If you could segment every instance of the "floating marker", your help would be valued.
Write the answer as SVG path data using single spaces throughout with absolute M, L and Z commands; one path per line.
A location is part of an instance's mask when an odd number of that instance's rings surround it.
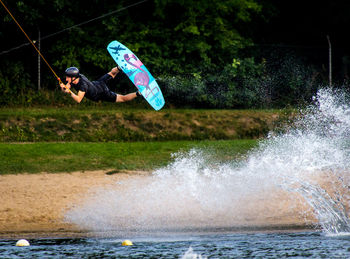
M 134 244 L 129 240 L 125 240 L 122 242 L 122 246 L 131 246 Z
M 26 246 L 30 246 L 30 245 L 28 241 L 24 239 L 21 239 L 17 241 L 16 246 L 22 247 Z

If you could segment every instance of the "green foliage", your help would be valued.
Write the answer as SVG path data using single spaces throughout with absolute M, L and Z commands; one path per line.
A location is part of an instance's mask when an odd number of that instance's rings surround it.
M 255 0 L 198 1 L 162 0 L 149 1 L 126 9 L 123 7 L 131 5 L 129 1 L 123 0 L 116 2 L 111 0 L 107 1 L 94 0 L 69 2 L 65 0 L 45 1 L 41 0 L 9 1 L 8 7 L 31 38 L 36 39 L 39 29 L 43 37 L 59 31 L 64 32 L 42 40 L 41 51 L 59 76 L 69 66 L 78 66 L 83 73 L 89 77 L 96 78 L 107 72 L 115 64 L 105 49 L 109 41 L 116 39 L 124 43 L 137 53 L 155 75 L 164 74 L 168 76 L 181 73 L 197 73 L 208 67 L 223 67 L 242 48 L 251 41 L 243 37 L 240 31 L 241 24 L 249 23 L 254 14 L 259 14 L 261 7 Z M 35 50 L 30 47 L 25 47 L 19 51 L 15 50 L 2 56 L 0 60 L 1 74 L 0 88 L 9 93 L 1 101 L 1 105 L 17 104 L 24 105 L 23 101 L 16 100 L 20 94 L 26 96 L 28 89 L 36 90 L 37 58 Z M 0 39 L 4 44 L 4 49 L 10 49 L 26 41 L 25 37 L 6 13 L 0 26 Z M 44 88 L 54 89 L 57 84 L 55 79 L 47 68 L 43 68 L 44 75 L 42 84 Z M 120 11 L 92 22 L 75 27 L 82 22 L 119 9 Z
M 164 58 L 171 59 L 175 56 L 179 56 L 179 63 L 177 67 L 173 68 L 173 72 L 183 72 L 188 71 L 197 72 L 204 68 L 216 66 L 220 67 L 237 54 L 238 50 L 250 43 L 249 39 L 245 39 L 240 32 L 240 23 L 249 22 L 253 14 L 261 12 L 261 7 L 255 0 L 245 0 L 241 1 L 231 0 L 221 1 L 217 0 L 211 1 L 202 0 L 198 1 L 160 0 L 155 1 L 157 6 L 156 13 L 158 17 L 163 18 L 164 30 L 166 34 L 165 44 L 171 47 Z
M 10 100 L 12 104 L 24 104 L 29 101 L 25 98 L 27 97 L 26 91 L 26 87 L 29 83 L 29 74 L 25 72 L 23 65 L 19 62 L 15 62 L 15 64 L 11 64 L 9 61 L 5 61 L 0 64 L 0 77 L 1 79 L 0 90 L 2 94 L 0 96 L 0 105 L 6 105 Z M 11 70 L 8 70 L 8 66 L 12 68 Z
M 263 99 L 261 97 L 261 84 L 259 80 L 262 76 L 264 68 L 264 64 L 256 64 L 253 58 L 247 58 L 243 59 L 233 59 L 231 64 L 224 66 L 223 70 L 210 73 L 203 75 L 203 73 L 194 73 L 190 76 L 184 77 L 168 77 L 160 78 L 159 83 L 165 91 L 165 95 L 170 102 L 175 102 L 181 106 L 188 105 L 192 107 L 221 108 L 239 108 L 258 107 L 262 106 Z
M 16 142 L 61 141 L 70 142 L 74 141 L 89 142 L 117 142 L 185 140 L 209 140 L 258 138 L 266 136 L 268 132 L 284 122 L 289 117 L 279 111 L 221 110 L 170 110 L 155 111 L 148 109 L 124 109 L 108 107 L 102 107 L 84 108 L 80 106 L 65 108 L 42 108 L 0 109 L 0 142 Z
M 317 91 L 318 88 L 326 83 L 326 80 L 320 77 L 320 74 L 313 65 L 309 64 L 295 53 L 290 51 L 286 51 L 282 52 L 275 49 L 268 49 L 268 54 L 265 54 L 263 74 L 259 80 L 262 90 L 261 95 L 265 102 L 265 106 L 284 107 L 287 105 L 296 105 L 308 103 Z
M 93 81 L 111 69 L 115 64 L 106 50 L 106 45 L 111 41 L 117 39 L 134 51 L 139 56 L 161 85 L 168 105 L 173 107 L 221 108 L 276 107 L 295 104 L 308 100 L 316 90 L 319 82 L 312 79 L 315 72 L 297 59 L 293 60 L 289 57 L 282 57 L 280 66 L 275 67 L 275 57 L 244 52 L 254 44 L 249 37 L 257 21 L 266 20 L 274 13 L 273 6 L 257 0 L 151 0 L 130 7 L 130 0 L 113 1 L 89 0 L 71 2 L 66 0 L 46 1 L 42 0 L 8 1 L 8 7 L 31 38 L 35 39 L 40 31 L 43 38 L 41 42 L 41 51 L 58 75 L 63 79 L 63 71 L 70 66 L 78 66 L 82 73 Z M 72 105 L 72 99 L 56 90 L 58 86 L 57 81 L 45 64 L 41 61 L 41 85 L 43 90 L 37 92 L 37 53 L 30 45 L 0 55 L 0 66 L 0 106 L 61 105 Z M 4 50 L 10 49 L 23 43 L 26 39 L 9 15 L 5 13 L 0 24 L 0 38 Z M 118 85 L 112 85 L 112 89 L 119 93 L 125 93 L 134 89 L 128 80 L 121 76 Z M 115 10 L 114 14 L 94 19 Z M 88 101 L 84 101 L 85 105 L 93 105 Z

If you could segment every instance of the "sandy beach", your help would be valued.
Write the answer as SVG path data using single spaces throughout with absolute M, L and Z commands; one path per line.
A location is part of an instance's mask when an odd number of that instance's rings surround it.
M 80 172 L 51 174 L 47 173 L 34 174 L 0 175 L 0 195 L 1 199 L 0 206 L 0 235 L 4 236 L 19 233 L 34 233 L 79 232 L 80 230 L 75 226 L 64 222 L 64 215 L 66 211 L 76 205 L 87 193 L 91 193 L 95 188 L 106 187 L 113 183 L 132 177 L 140 177 L 147 173 L 141 172 L 122 172 L 110 174 L 111 170 L 100 171 Z
M 0 209 L 0 236 L 15 236 L 22 233 L 46 233 L 50 235 L 53 233 L 61 233 L 62 236 L 69 235 L 68 233 L 81 233 L 86 230 L 79 229 L 78 226 L 65 222 L 64 217 L 65 213 L 79 204 L 79 202 L 83 201 L 85 196 L 91 196 L 95 190 L 103 188 L 107 189 L 116 184 L 116 182 L 134 178 L 146 177 L 150 173 L 144 172 L 126 172 L 110 173 L 111 170 L 100 171 L 80 172 L 51 174 L 47 173 L 33 174 L 5 175 L 0 176 L 0 194 L 1 198 Z M 288 204 L 288 197 L 284 197 L 282 193 L 281 198 L 284 202 L 272 207 L 260 202 L 260 208 L 255 208 L 262 216 L 251 220 L 252 226 L 256 226 L 276 228 L 300 228 L 307 227 L 306 222 L 311 220 L 302 219 L 298 213 L 302 209 L 302 205 L 295 207 L 291 209 Z

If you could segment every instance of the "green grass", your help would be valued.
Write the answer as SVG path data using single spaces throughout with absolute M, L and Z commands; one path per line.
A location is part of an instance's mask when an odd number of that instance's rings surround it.
M 53 173 L 107 169 L 120 170 L 152 170 L 166 165 L 171 162 L 173 158 L 170 154 L 178 152 L 185 152 L 193 148 L 198 148 L 202 150 L 216 161 L 226 161 L 238 158 L 252 148 L 257 145 L 257 140 L 228 140 L 226 141 L 179 141 L 157 142 L 129 142 L 117 143 L 113 142 L 101 143 L 76 142 L 58 143 L 28 143 L 24 144 L 18 143 L 0 143 L 0 174 L 36 173 L 45 172 Z
M 70 108 L 54 108 L 50 107 L 36 108 L 0 108 L 0 142 L 120 142 L 155 141 L 216 140 L 253 139 L 265 137 L 271 130 L 282 127 L 293 115 L 292 111 L 282 110 L 218 110 L 164 109 L 157 111 L 150 109 L 130 109 L 120 108 L 116 104 L 115 108 L 99 107 L 92 107 L 88 108 L 75 106 Z

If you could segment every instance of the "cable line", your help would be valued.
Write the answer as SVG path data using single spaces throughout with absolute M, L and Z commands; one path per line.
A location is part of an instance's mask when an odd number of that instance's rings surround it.
M 66 28 L 60 31 L 41 37 L 41 41 L 42 40 L 55 36 L 64 32 L 72 29 L 86 24 L 103 18 L 111 15 L 125 10 L 130 8 L 141 4 L 150 0 L 142 0 L 140 1 L 121 8 L 102 15 L 97 17 Z M 13 48 L 3 51 L 0 53 L 0 56 L 21 48 L 27 46 L 31 44 L 32 43 L 25 43 Z M 0 0 L 2 4 L 8 12 L 9 12 L 5 5 L 3 4 L 2 0 Z M 12 14 L 9 15 L 13 18 Z M 34 44 L 36 42 L 34 41 L 33 41 Z M 17 26 L 18 24 L 16 20 Z M 30 42 L 33 42 L 31 41 L 30 39 Z
M 28 40 L 32 45 L 38 53 L 40 56 L 44 61 L 52 72 L 59 82 L 62 83 L 61 79 L 60 79 L 50 65 L 33 42 L 26 33 L 9 10 L 5 5 L 2 0 L 0 0 L 1 3 L 6 10 L 14 21 L 18 26 L 21 30 Z M 71 93 L 70 89 L 67 87 L 65 88 Z

